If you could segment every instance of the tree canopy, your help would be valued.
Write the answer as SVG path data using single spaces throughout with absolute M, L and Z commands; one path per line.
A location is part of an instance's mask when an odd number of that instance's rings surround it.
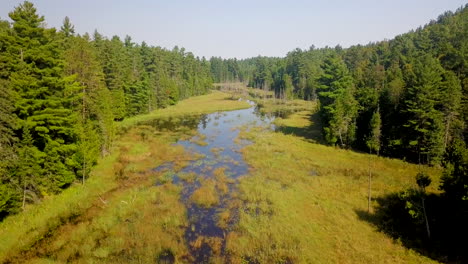
M 8 14 L 12 22 L 0 21 L 0 208 L 0 217 L 16 211 L 27 203 L 38 201 L 42 197 L 59 192 L 77 180 L 85 182 L 90 169 L 96 163 L 98 156 L 109 154 L 115 135 L 115 122 L 131 116 L 147 113 L 158 108 L 165 107 L 185 98 L 206 93 L 211 87 L 212 81 L 210 64 L 204 58 L 200 59 L 182 48 L 170 50 L 136 43 L 127 35 L 123 42 L 117 35 L 109 39 L 95 31 L 92 38 L 87 34 L 77 36 L 71 18 L 65 17 L 59 31 L 45 26 L 45 18 L 39 14 L 31 2 L 25 1 Z

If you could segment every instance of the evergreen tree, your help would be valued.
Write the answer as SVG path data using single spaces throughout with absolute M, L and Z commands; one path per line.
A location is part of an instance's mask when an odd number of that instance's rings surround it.
M 14 178 L 12 180 L 11 169 L 16 165 L 17 157 L 15 149 L 15 145 L 18 141 L 15 135 L 14 131 L 17 126 L 17 121 L 16 117 L 13 113 L 14 107 L 13 97 L 8 89 L 7 81 L 0 79 L 0 220 L 9 213 L 14 213 L 19 206 L 20 196 L 18 190 L 13 187 Z
M 104 104 L 108 103 L 111 99 L 108 91 L 104 84 L 102 69 L 96 57 L 94 48 L 86 38 L 76 37 L 71 40 L 68 48 L 65 52 L 65 74 L 74 76 L 80 85 L 80 91 L 74 103 L 74 109 L 77 114 L 77 124 L 75 128 L 79 141 L 76 155 L 74 160 L 78 163 L 77 168 L 80 172 L 81 179 L 84 181 L 92 165 L 94 165 L 100 153 L 106 153 L 113 136 L 112 112 L 110 107 L 104 108 Z
M 381 117 L 379 111 L 377 110 L 372 116 L 371 121 L 370 119 L 369 129 L 370 133 L 368 137 L 367 136 L 366 144 L 368 148 L 370 153 L 374 152 L 378 155 L 380 150 L 381 144 Z
M 13 113 L 14 109 L 14 98 L 9 90 L 7 81 L 0 79 L 0 175 L 6 174 L 5 170 L 9 165 L 14 157 L 13 146 L 18 141 L 13 131 L 16 129 L 18 121 L 15 114 Z M 2 177 L 0 176 L 0 180 Z
M 357 115 L 357 104 L 353 94 L 354 89 L 351 77 L 342 59 L 335 55 L 326 58 L 323 65 L 324 74 L 319 78 L 320 88 L 319 96 L 322 116 L 324 120 L 324 128 L 325 138 L 329 144 L 335 144 L 339 141 L 342 146 L 349 144 L 354 140 L 355 124 L 355 119 Z
M 76 36 L 69 18 L 65 17 L 63 25 L 58 32 L 45 26 L 44 17 L 38 15 L 33 3 L 26 1 L 9 14 L 13 22 L 0 21 L 0 218 L 45 195 L 59 192 L 71 184 L 77 176 L 84 182 L 100 154 L 105 155 L 110 152 L 116 132 L 114 120 L 120 120 L 125 117 L 148 112 L 156 108 L 171 105 L 183 98 L 206 93 L 211 87 L 212 82 L 209 63 L 178 47 L 171 51 L 133 42 L 128 35 L 123 43 L 116 35 L 109 40 L 95 30 L 92 42 L 87 34 Z M 230 60 L 228 69 L 236 78 L 239 74 L 237 60 Z
M 446 148 L 453 137 L 461 138 L 463 125 L 460 119 L 460 114 L 462 95 L 463 97 L 460 82 L 453 72 L 449 71 L 445 71 L 443 75 L 443 79 L 441 85 L 441 93 L 442 97 L 441 99 L 444 127 L 444 149 Z
M 455 139 L 448 148 L 445 159 L 445 169 L 442 178 L 441 188 L 444 192 L 445 196 L 450 199 L 450 203 L 458 205 L 459 208 L 465 211 L 468 209 L 468 150 L 464 141 L 459 139 Z M 464 217 L 467 218 L 466 212 Z
M 14 171 L 16 176 L 13 183 L 17 188 L 21 190 L 22 208 L 24 209 L 27 201 L 36 202 L 41 194 L 40 184 L 44 179 L 42 176 L 44 172 L 41 166 L 43 163 L 45 155 L 34 146 L 34 142 L 28 126 L 24 126 L 23 131 L 21 144 L 18 155 L 18 164 Z
M 409 87 L 404 111 L 408 114 L 408 122 L 404 125 L 408 130 L 406 139 L 413 152 L 419 156 L 420 162 L 424 162 L 439 163 L 443 152 L 444 135 L 443 120 L 443 115 L 440 110 L 442 77 L 443 70 L 437 60 L 432 58 L 428 54 L 416 60 L 412 68 L 408 73 L 409 77 L 407 82 Z
M 59 156 L 56 160 L 63 169 L 62 173 L 53 177 L 63 177 L 64 181 L 70 182 L 70 174 L 73 170 L 72 166 L 69 166 L 71 157 L 74 151 L 75 136 L 73 126 L 75 120 L 70 107 L 76 92 L 76 84 L 72 78 L 64 78 L 60 51 L 54 30 L 45 29 L 41 26 L 44 18 L 36 14 L 36 10 L 32 3 L 26 1 L 9 14 L 13 21 L 13 31 L 14 35 L 6 54 L 12 57 L 13 71 L 9 77 L 10 86 L 17 95 L 15 114 L 22 120 L 21 124 L 28 127 L 35 146 L 39 151 L 52 150 Z M 54 189 L 58 186 L 42 186 L 47 189 Z
M 103 43 L 96 43 L 101 54 L 100 60 L 102 64 L 104 75 L 104 79 L 107 87 L 110 91 L 112 95 L 112 106 L 114 118 L 117 120 L 122 120 L 126 115 L 125 93 L 124 89 L 125 85 L 125 80 L 128 80 L 130 76 L 128 71 L 129 61 L 124 49 L 124 45 L 118 37 L 114 36 L 111 40 L 103 40 Z
M 64 35 L 64 36 L 68 38 L 69 37 L 74 35 L 75 33 L 74 26 L 72 25 L 68 16 L 67 15 L 64 19 L 63 24 L 61 27 L 61 31 Z

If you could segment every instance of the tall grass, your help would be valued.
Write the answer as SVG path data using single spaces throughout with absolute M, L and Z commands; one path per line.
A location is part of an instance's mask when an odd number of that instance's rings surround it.
M 373 156 L 313 143 L 301 137 L 258 129 L 251 129 L 242 131 L 241 136 L 256 142 L 242 149 L 245 159 L 252 168 L 249 176 L 241 178 L 239 186 L 242 203 L 238 224 L 227 236 L 227 251 L 233 264 L 248 261 L 259 263 L 434 263 L 434 261 L 405 248 L 401 244 L 375 229 L 371 224 L 361 218 L 360 212 L 367 210 L 367 176 L 370 163 L 374 176 L 372 196 L 376 197 L 405 189 L 415 184 L 414 177 L 419 170 L 418 166 L 398 160 Z M 307 115 L 296 115 L 291 122 L 284 120 L 280 121 L 289 125 L 309 126 Z M 440 172 L 434 168 L 424 168 L 437 183 Z M 437 192 L 436 187 L 432 187 L 431 192 Z M 306 118 L 301 121 L 296 119 L 302 117 Z
M 49 247 L 48 243 L 55 240 L 61 227 L 67 232 L 74 233 L 74 219 L 82 220 L 87 218 L 86 214 L 100 214 L 88 216 L 97 218 L 82 226 L 98 226 L 102 224 L 104 229 L 112 228 L 116 222 L 106 222 L 111 218 L 116 217 L 114 213 L 118 212 L 123 208 L 101 210 L 107 206 L 106 199 L 117 199 L 117 205 L 119 197 L 126 197 L 128 192 L 152 177 L 156 177 L 141 172 L 166 162 L 174 162 L 176 170 L 184 167 L 189 160 L 196 158 L 185 153 L 182 147 L 174 147 L 170 144 L 183 133 L 191 131 L 169 132 L 157 132 L 149 126 L 131 131 L 131 127 L 141 121 L 161 117 L 205 113 L 224 110 L 229 110 L 250 107 L 247 103 L 238 101 L 226 100 L 227 94 L 219 92 L 213 93 L 188 99 L 166 109 L 158 110 L 147 115 L 139 116 L 124 121 L 119 125 L 130 131 L 118 139 L 112 154 L 98 161 L 98 165 L 93 168 L 90 178 L 84 186 L 77 184 L 67 189 L 59 195 L 47 197 L 39 204 L 28 206 L 26 211 L 9 217 L 0 223 L 0 264 L 7 261 L 22 262 L 26 258 L 32 261 L 38 252 L 48 252 L 52 250 L 52 259 L 59 257 L 55 255 L 55 249 Z M 177 225 L 184 225 L 184 212 L 177 202 L 178 192 L 175 187 L 167 187 L 166 191 L 160 191 L 170 196 L 168 202 L 165 206 L 178 211 L 159 210 L 155 221 L 166 218 L 170 214 L 181 215 Z M 91 256 L 121 254 L 104 248 L 91 247 L 86 250 L 86 242 L 83 249 L 86 253 L 76 253 L 84 258 Z M 143 196 L 138 195 L 147 206 L 151 207 L 154 201 L 151 187 Z M 131 208 L 139 209 L 133 213 L 143 213 L 142 219 L 148 220 L 144 212 L 148 208 L 138 205 Z M 91 235 L 80 229 L 76 236 L 91 239 Z M 174 246 L 174 253 L 179 258 L 184 250 L 179 246 Z M 182 238 L 177 237 L 166 245 L 172 245 Z M 65 246 L 72 237 L 62 238 Z M 152 232 L 142 232 L 148 235 Z M 101 243 L 100 237 L 96 243 Z M 151 184 L 150 181 L 144 184 Z
M 114 152 L 112 155 L 100 160 L 99 164 L 94 168 L 92 175 L 85 186 L 75 185 L 69 188 L 57 196 L 49 197 L 45 199 L 39 204 L 28 207 L 25 212 L 6 218 L 0 225 L 0 263 L 18 254 L 22 251 L 27 251 L 32 246 L 60 226 L 74 217 L 79 216 L 85 210 L 93 205 L 100 198 L 98 197 L 118 186 L 114 179 L 114 174 L 112 166 L 116 159 L 118 152 Z

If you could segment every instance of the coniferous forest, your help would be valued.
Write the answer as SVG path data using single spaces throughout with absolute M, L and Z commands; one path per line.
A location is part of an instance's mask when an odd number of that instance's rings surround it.
M 359 45 L 344 49 L 339 46 L 334 47 L 316 48 L 312 46 L 307 50 L 296 49 L 288 53 L 285 58 L 258 57 L 244 60 L 223 60 L 216 58 L 210 59 L 211 71 L 216 82 L 237 80 L 246 82 L 252 87 L 274 91 L 277 98 L 298 98 L 308 100 L 318 99 L 321 104 L 321 115 L 323 119 L 323 133 L 328 144 L 365 151 L 370 151 L 367 143 L 371 138 L 377 119 L 381 132 L 380 154 L 426 164 L 441 164 L 447 146 L 454 142 L 463 141 L 468 131 L 465 125 L 468 115 L 467 93 L 468 87 L 466 59 L 468 35 L 466 23 L 468 12 L 466 7 L 458 9 L 455 13 L 447 12 L 425 26 L 392 39 L 366 45 Z
M 170 50 L 145 43 L 135 43 L 130 36 L 104 36 L 98 32 L 77 34 L 72 19 L 65 17 L 60 28 L 46 27 L 46 20 L 31 2 L 25 1 L 9 13 L 9 21 L 0 19 L 0 220 L 27 213 L 27 209 L 78 185 L 85 187 L 99 161 L 118 155 L 111 170 L 119 182 L 141 173 L 136 164 L 149 157 L 177 165 L 168 173 L 156 176 L 157 188 L 168 188 L 170 194 L 183 192 L 161 178 L 181 172 L 188 174 L 178 182 L 197 183 L 200 188 L 185 198 L 168 198 L 161 193 L 153 204 L 188 200 L 203 210 L 218 203 L 231 214 L 220 213 L 216 221 L 227 234 L 189 241 L 186 246 L 156 246 L 161 250 L 153 254 L 160 263 L 202 263 L 208 255 L 195 250 L 206 244 L 210 256 L 221 254 L 225 263 L 308 263 L 315 259 L 308 255 L 307 242 L 294 237 L 294 230 L 275 237 L 276 223 L 280 226 L 283 217 L 282 192 L 299 184 L 315 186 L 311 176 L 321 176 L 320 188 L 328 187 L 325 177 L 338 175 L 339 185 L 351 186 L 362 179 L 363 185 L 342 192 L 358 191 L 367 211 L 354 208 L 353 216 L 418 254 L 439 262 L 462 263 L 467 260 L 468 183 L 468 5 L 444 13 L 424 26 L 387 40 L 344 48 L 340 46 L 291 50 L 285 57 L 256 57 L 245 59 L 201 58 L 177 46 Z M 281 140 L 293 140 L 270 135 L 262 130 L 240 129 L 239 137 L 256 143 L 241 152 L 251 169 L 244 171 L 254 175 L 250 180 L 241 178 L 232 189 L 223 169 L 208 166 L 207 172 L 213 170 L 214 179 L 195 180 L 182 168 L 198 158 L 179 153 L 175 146 L 162 144 L 183 139 L 179 130 L 168 136 L 159 121 L 154 133 L 147 122 L 136 133 L 123 123 L 179 107 L 172 118 L 192 130 L 198 129 L 178 113 L 186 110 L 186 115 L 247 108 L 251 105 L 240 105 L 247 94 L 260 108 L 270 104 L 288 107 L 296 102 L 305 109 L 294 110 L 291 117 L 279 117 L 274 121 L 278 132 L 305 138 L 314 144 L 328 146 L 314 154 L 335 153 L 337 161 L 333 164 L 311 162 L 318 157 L 307 154 L 314 146 L 299 148 L 285 160 L 274 160 L 288 149 Z M 189 225 L 190 212 L 184 211 L 189 220 L 177 220 L 177 224 L 163 223 L 165 232 L 178 233 L 177 241 L 190 238 L 197 224 Z M 0 261 L 20 262 L 30 248 L 41 247 L 44 255 L 51 256 L 60 251 L 34 242 L 27 248 L 0 256 Z M 123 249 L 116 253 L 107 245 L 105 254 L 95 250 L 86 261 L 97 261 L 117 256 L 128 263 L 137 259 Z M 214 84 L 242 83 L 246 92 L 239 96 L 238 91 L 226 98 L 218 91 L 212 92 Z M 124 141 L 132 136 L 155 148 L 133 158 L 141 150 L 130 150 L 137 143 Z M 182 104 L 201 95 L 221 97 L 191 106 Z M 341 263 L 373 262 L 388 255 L 375 255 L 367 260 L 357 257 Z M 206 137 L 191 132 L 189 142 L 204 146 Z M 84 213 L 74 212 L 60 218 L 63 223 Z M 78 256 L 87 257 L 86 252 L 67 254 L 67 262 Z M 403 262 L 412 262 L 413 253 L 401 253 Z M 167 161 L 152 152 L 160 149 L 167 155 Z M 222 148 L 213 147 L 205 156 L 222 152 Z M 164 142 L 150 140 L 148 135 L 160 135 Z M 252 186 L 270 186 L 271 190 L 263 192 Z M 51 226 L 42 236 L 54 238 Z M 211 120 L 203 117 L 200 122 L 205 129 Z M 298 188 L 304 198 L 314 192 Z M 329 262 L 341 262 L 343 256 L 333 256 Z M 107 207 L 110 200 L 94 194 Z M 159 216 L 179 206 L 169 209 L 152 213 Z M 306 225 L 308 220 L 320 216 L 309 215 L 303 217 Z M 223 204 L 226 199 L 236 201 L 235 205 Z M 240 190 L 238 196 L 228 196 L 234 190 Z M 268 166 L 258 160 L 272 159 Z M 105 240 L 96 237 L 95 247 Z M 330 200 L 346 200 L 340 196 L 333 196 Z M 257 141 L 271 147 L 256 147 Z M 333 234 L 319 233 L 325 237 L 338 237 Z M 319 137 L 312 136 L 317 125 Z M 392 192 L 383 191 L 387 183 Z M 295 127 L 297 121 L 308 125 Z M 253 94 L 265 93 L 257 99 Z M 135 247 L 146 247 L 135 242 Z M 415 264 L 427 259 L 416 259 Z M 304 176 L 298 176 L 305 167 Z
M 150 46 L 145 43 L 137 44 L 127 35 L 123 40 L 116 36 L 108 38 L 96 31 L 92 34 L 77 35 L 69 18 L 65 18 L 61 29 L 43 27 L 45 20 L 30 2 L 24 2 L 9 14 L 13 24 L 2 20 L 0 25 L 1 79 L 0 86 L 1 106 L 1 157 L 0 170 L 1 180 L 0 215 L 4 216 L 17 211 L 26 203 L 36 202 L 44 195 L 58 193 L 76 180 L 86 181 L 89 171 L 99 156 L 107 155 L 115 139 L 115 122 L 133 116 L 171 105 L 182 99 L 207 93 L 212 83 L 209 61 L 199 58 L 181 48 L 170 50 Z

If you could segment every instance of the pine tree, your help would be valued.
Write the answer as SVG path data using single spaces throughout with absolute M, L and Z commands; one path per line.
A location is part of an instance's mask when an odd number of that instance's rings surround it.
M 125 88 L 125 80 L 128 80 L 130 76 L 128 70 L 129 61 L 124 49 L 124 45 L 118 37 L 114 36 L 110 41 L 104 39 L 102 44 L 95 40 L 98 47 L 98 51 L 101 55 L 100 60 L 102 64 L 104 75 L 105 84 L 112 94 L 112 106 L 114 118 L 117 120 L 122 120 L 126 115 L 126 104 L 124 86 Z M 95 34 L 95 39 L 99 39 L 98 35 Z
M 321 114 L 324 121 L 324 126 L 325 138 L 329 144 L 335 144 L 339 141 L 340 145 L 344 146 L 350 143 L 354 140 L 355 126 L 355 119 L 357 115 L 358 106 L 353 94 L 354 89 L 352 79 L 342 59 L 335 55 L 326 58 L 323 65 L 324 72 L 319 80 L 320 86 L 319 96 L 321 109 Z
M 28 126 L 26 124 L 23 129 L 22 139 L 18 155 L 18 163 L 17 167 L 14 171 L 16 175 L 15 184 L 21 191 L 22 201 L 22 208 L 25 209 L 26 202 L 29 201 L 35 202 L 41 195 L 40 188 L 43 172 L 41 165 L 43 163 L 45 155 L 34 146 L 34 142 Z
M 294 89 L 291 77 L 287 74 L 284 74 L 283 76 L 284 88 L 282 94 L 282 98 L 286 100 L 294 98 L 293 97 L 293 89 Z
M 366 144 L 368 148 L 370 153 L 375 152 L 378 156 L 381 146 L 381 117 L 379 111 L 380 110 L 378 110 L 374 112 L 370 121 L 369 128 L 370 133 L 368 137 L 367 136 Z
M 64 181 L 69 181 L 69 176 L 73 169 L 69 164 L 74 151 L 75 136 L 73 126 L 75 120 L 70 107 L 76 92 L 76 84 L 73 78 L 64 78 L 61 56 L 55 30 L 42 28 L 44 18 L 36 14 L 36 10 L 32 3 L 26 1 L 9 14 L 13 21 L 13 31 L 14 35 L 6 54 L 12 57 L 13 71 L 9 77 L 10 87 L 17 95 L 15 114 L 22 120 L 21 124 L 28 127 L 34 145 L 40 151 L 55 149 L 52 153 L 60 155 L 56 160 L 65 168 L 62 175 L 54 175 L 54 177 L 64 177 Z M 54 189 L 58 186 L 42 186 L 46 189 Z M 44 179 L 42 182 L 53 182 Z M 31 162 L 39 162 L 32 159 Z
M 77 123 L 75 130 L 79 140 L 75 161 L 79 164 L 78 168 L 83 184 L 91 167 L 97 160 L 99 153 L 104 153 L 108 150 L 103 151 L 103 148 L 108 148 L 105 142 L 111 141 L 111 134 L 113 130 L 112 122 L 104 121 L 107 117 L 112 120 L 112 112 L 110 108 L 102 109 L 102 104 L 110 101 L 109 94 L 104 84 L 102 69 L 95 55 L 94 47 L 90 44 L 88 39 L 80 37 L 76 37 L 71 39 L 69 47 L 65 52 L 65 74 L 74 76 L 80 85 L 80 92 L 76 98 L 74 105 L 75 113 L 77 113 Z M 103 110 L 108 112 L 103 114 Z
M 14 113 L 14 97 L 9 89 L 7 81 L 0 79 L 0 180 L 6 169 L 14 158 L 14 154 L 13 147 L 17 140 L 14 131 L 17 127 L 18 121 Z
M 443 75 L 443 79 L 441 84 L 442 102 L 441 101 L 444 123 L 444 149 L 447 147 L 453 136 L 462 137 L 460 129 L 463 125 L 462 126 L 460 119 L 460 114 L 462 95 L 461 85 L 459 80 L 453 72 L 449 71 L 445 71 Z
M 67 38 L 74 35 L 75 33 L 74 26 L 72 25 L 68 16 L 67 15 L 64 19 L 63 24 L 61 27 L 61 31 L 64 35 Z
M 427 54 L 415 61 L 412 71 L 408 71 L 408 94 L 405 103 L 405 111 L 408 115 L 408 120 L 404 127 L 408 127 L 407 141 L 417 155 L 420 156 L 420 162 L 429 162 L 435 164 L 439 162 L 443 152 L 444 135 L 443 120 L 443 115 L 440 110 L 442 77 L 443 70 L 440 65 L 437 59 L 434 59 Z
M 13 98 L 8 88 L 8 83 L 4 80 L 0 79 L 0 220 L 5 216 L 11 213 L 14 213 L 19 206 L 20 198 L 20 194 L 18 190 L 14 188 L 12 180 L 11 170 L 15 166 L 17 159 L 15 148 L 15 145 L 18 140 L 15 135 L 14 131 L 17 126 L 17 121 L 16 117 L 13 113 L 14 108 L 14 104 Z

